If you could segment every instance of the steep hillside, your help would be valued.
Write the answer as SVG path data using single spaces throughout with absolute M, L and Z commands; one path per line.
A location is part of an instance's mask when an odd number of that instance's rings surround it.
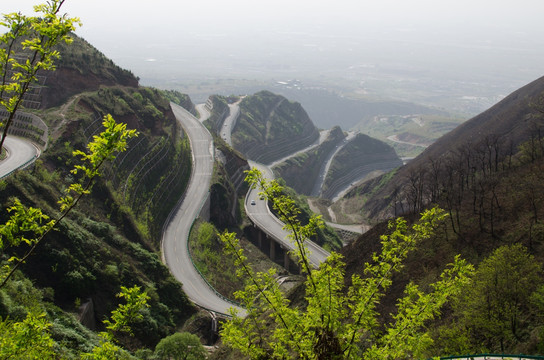
M 345 137 L 340 127 L 334 127 L 330 131 L 327 139 L 317 147 L 311 150 L 290 158 L 283 162 L 273 167 L 275 175 L 284 179 L 287 185 L 295 190 L 298 194 L 311 195 L 316 181 L 324 164 L 336 147 Z
M 245 97 L 240 105 L 240 115 L 232 134 L 233 147 L 238 150 L 249 159 L 264 163 L 269 163 L 310 145 L 318 139 L 319 133 L 300 104 L 291 102 L 285 98 L 267 91 L 263 91 L 251 96 Z
M 416 208 L 421 204 L 433 200 L 433 194 L 426 194 L 435 191 L 426 189 L 421 184 L 428 183 L 427 177 L 436 175 L 443 172 L 441 164 L 445 163 L 448 158 L 456 159 L 460 162 L 465 162 L 464 166 L 457 166 L 468 176 L 482 166 L 481 161 L 489 161 L 496 162 L 512 154 L 520 143 L 534 137 L 539 137 L 538 133 L 544 121 L 541 115 L 543 106 L 544 78 L 540 78 L 513 93 L 488 110 L 466 122 L 439 139 L 419 156 L 402 168 L 379 190 L 374 190 L 364 205 L 363 211 L 368 219 L 385 218 L 400 213 L 408 207 L 413 206 L 407 202 L 416 202 Z M 356 189 L 345 196 L 352 197 L 362 193 Z M 412 197 L 413 201 L 407 198 Z
M 353 139 L 340 150 L 333 159 L 329 170 L 325 178 L 322 190 L 322 197 L 332 199 L 339 191 L 348 186 L 351 182 L 356 181 L 376 170 L 383 171 L 387 171 L 402 165 L 402 161 L 398 157 L 393 148 L 381 141 L 362 134 L 357 134 L 355 138 Z
M 23 266 L 14 283 L 27 283 L 38 300 L 38 308 L 47 310 L 49 322 L 55 322 L 52 333 L 64 358 L 78 358 L 81 351 L 89 351 L 92 345 L 98 343 L 98 338 L 79 325 L 71 313 L 77 313 L 79 305 L 86 310 L 85 325 L 94 330 L 101 330 L 103 321 L 120 300 L 116 296 L 122 286 L 140 285 L 150 296 L 150 308 L 145 312 L 143 320 L 134 326 L 135 337 L 122 339 L 123 347 L 132 350 L 142 347 L 154 347 L 158 341 L 180 327 L 196 310 L 183 293 L 181 286 L 161 262 L 159 252 L 162 227 L 171 209 L 182 195 L 191 172 L 191 156 L 189 144 L 170 108 L 169 101 L 160 90 L 137 86 L 137 80 L 128 72 L 120 69 L 81 39 L 77 39 L 73 54 L 70 47 L 62 48 L 61 55 L 65 59 L 56 72 L 48 74 L 46 88 L 42 89 L 42 108 L 54 103 L 63 105 L 34 112 L 47 123 L 52 131 L 49 145 L 32 170 L 21 171 L 1 182 L 0 200 L 3 210 L 11 205 L 14 195 L 27 205 L 40 207 L 51 216 L 58 214 L 57 201 L 75 177 L 70 171 L 78 161 L 72 154 L 73 149 L 83 150 L 93 136 L 101 132 L 103 115 L 111 113 L 117 121 L 127 123 L 129 128 L 138 130 L 139 136 L 130 140 L 127 150 L 103 168 L 103 175 L 95 185 L 92 192 L 61 224 L 58 231 L 52 232 Z M 25 304 L 16 298 L 17 292 L 7 288 L 0 291 L 0 317 L 20 320 L 26 315 Z M 3 261 L 15 253 L 11 250 L 1 254 Z M 2 210 L 0 216 L 4 222 L 8 214 Z
M 74 41 L 69 45 L 62 43 L 59 44 L 58 49 L 61 54 L 61 58 L 57 63 L 57 67 L 56 71 L 42 74 L 45 78 L 44 88 L 41 92 L 41 109 L 62 105 L 69 97 L 82 92 L 98 90 L 99 86 L 124 86 L 137 87 L 139 79 L 129 71 L 121 68 L 115 64 L 103 54 L 82 38 L 74 34 L 70 34 Z
M 382 313 L 389 314 L 406 284 L 412 280 L 425 288 L 457 253 L 478 267 L 477 274 L 459 297 L 443 313 L 442 317 L 428 326 L 435 342 L 428 357 L 444 354 L 456 355 L 481 353 L 542 354 L 544 349 L 544 339 L 541 294 L 544 289 L 544 275 L 540 265 L 544 263 L 544 230 L 542 219 L 544 208 L 544 138 L 536 137 L 524 144 L 519 152 L 498 162 L 496 167 L 492 164 L 479 169 L 465 183 L 460 172 L 447 175 L 452 177 L 449 186 L 443 188 L 443 195 L 436 198 L 438 205 L 446 210 L 448 217 L 435 231 L 435 235 L 422 241 L 408 259 L 405 268 L 395 279 L 396 283 L 382 304 Z M 371 261 L 371 254 L 381 248 L 379 235 L 388 231 L 386 223 L 381 223 L 342 250 L 347 262 L 347 274 L 361 274 L 361 262 Z M 457 163 L 449 163 L 458 170 Z M 523 246 L 521 251 L 517 251 L 519 245 Z
M 236 96 L 231 96 L 227 97 L 218 95 L 211 95 L 208 101 L 211 102 L 211 113 L 209 119 L 205 120 L 204 125 L 214 134 L 219 135 L 224 121 L 230 114 L 230 110 L 228 104 L 236 102 L 239 98 Z

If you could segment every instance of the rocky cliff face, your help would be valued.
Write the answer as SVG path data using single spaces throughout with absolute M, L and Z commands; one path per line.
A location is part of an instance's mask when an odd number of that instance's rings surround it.
M 237 224 L 240 219 L 240 211 L 238 199 L 246 194 L 248 187 L 244 181 L 245 177 L 245 171 L 250 168 L 246 159 L 244 158 L 220 139 L 216 137 L 215 141 L 216 147 L 216 167 L 212 185 L 210 191 L 210 221 L 215 224 L 218 229 L 226 228 Z

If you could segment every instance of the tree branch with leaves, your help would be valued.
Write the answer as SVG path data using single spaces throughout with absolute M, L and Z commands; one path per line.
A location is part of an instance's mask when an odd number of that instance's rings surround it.
M 40 209 L 25 206 L 16 199 L 13 206 L 8 209 L 11 215 L 6 224 L 0 226 L 0 250 L 4 250 L 9 246 L 14 247 L 24 243 L 30 246 L 29 250 L 21 257 L 13 256 L 9 259 L 8 263 L 3 266 L 0 272 L 0 288 L 3 287 L 20 265 L 24 263 L 46 236 L 51 231 L 65 218 L 78 203 L 84 195 L 88 194 L 97 177 L 100 176 L 100 168 L 107 161 L 113 160 L 118 152 L 126 151 L 128 139 L 137 136 L 136 130 L 126 130 L 126 124 L 116 122 L 108 113 L 103 120 L 104 131 L 97 135 L 87 146 L 87 153 L 80 150 L 73 151 L 73 155 L 81 158 L 82 164 L 76 165 L 70 172 L 75 175 L 82 174 L 80 181 L 72 183 L 65 191 L 65 195 L 59 200 L 60 208 L 60 215 L 53 220 Z
M 320 217 L 313 216 L 306 225 L 302 225 L 298 218 L 299 211 L 292 200 L 283 194 L 283 189 L 275 180 L 267 181 L 258 170 L 252 169 L 246 179 L 253 188 L 260 188 L 260 197 L 269 200 L 290 233 L 290 238 L 295 244 L 295 249 L 292 253 L 297 259 L 306 278 L 304 283 L 306 306 L 295 308 L 280 289 L 273 270 L 263 273 L 253 273 L 235 236 L 226 232 L 221 235 L 227 253 L 233 256 L 238 267 L 238 275 L 247 281 L 246 288 L 234 294 L 247 310 L 247 316 L 242 317 L 232 309 L 232 319 L 225 324 L 221 333 L 223 342 L 252 359 L 382 359 L 418 356 L 430 341 L 424 330 L 424 323 L 440 314 L 440 309 L 448 299 L 458 294 L 462 286 L 469 282 L 473 267 L 457 256 L 443 272 L 439 280 L 431 286 L 432 292 L 425 293 L 412 283 L 407 286 L 404 296 L 398 300 L 397 312 L 391 324 L 380 324 L 376 307 L 392 283 L 393 275 L 403 269 L 403 262 L 420 241 L 432 236 L 434 230 L 446 215 L 441 209 L 435 208 L 425 211 L 419 221 L 410 228 L 405 220 L 400 218 L 390 223 L 391 234 L 381 236 L 382 252 L 372 256 L 372 261 L 363 265 L 363 277 L 353 276 L 350 288 L 345 288 L 345 265 L 340 254 L 334 252 L 317 269 L 310 266 L 305 242 L 323 223 Z
M 1 120 L 0 125 L 4 126 L 2 137 L 0 141 L 0 151 L 2 150 L 5 139 L 16 113 L 23 104 L 24 97 L 38 81 L 38 72 L 55 70 L 54 61 L 60 58 L 60 54 L 54 47 L 61 42 L 71 43 L 72 39 L 68 36 L 80 23 L 79 18 L 70 18 L 66 14 L 60 15 L 60 10 L 65 0 L 51 0 L 44 4 L 33 6 L 37 16 L 31 17 L 18 13 L 4 14 L 0 26 L 6 28 L 5 33 L 0 36 L 0 105 L 7 113 L 7 117 Z

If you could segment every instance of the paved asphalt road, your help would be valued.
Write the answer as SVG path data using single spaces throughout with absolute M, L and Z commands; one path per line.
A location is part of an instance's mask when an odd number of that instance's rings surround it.
M 211 135 L 208 131 L 194 116 L 178 105 L 171 103 L 172 110 L 188 135 L 191 144 L 193 159 L 193 166 L 191 178 L 185 197 L 172 213 L 170 221 L 163 235 L 162 245 L 163 255 L 166 263 L 172 273 L 183 285 L 183 289 L 191 301 L 202 307 L 215 312 L 226 314 L 233 305 L 220 297 L 205 281 L 192 264 L 188 251 L 187 244 L 190 229 L 193 222 L 198 215 L 207 196 L 213 169 L 213 155 L 214 149 Z
M 246 212 L 252 221 L 261 229 L 281 243 L 283 248 L 294 249 L 295 245 L 287 238 L 288 232 L 283 229 L 283 224 L 275 216 L 270 213 L 266 201 L 260 199 L 258 195 L 259 190 L 253 188 L 246 197 L 245 204 Z M 305 244 L 310 252 L 309 258 L 311 263 L 315 268 L 328 257 L 329 253 L 313 242 L 308 240 Z M 255 167 L 259 169 L 267 179 L 272 179 L 273 175 L 268 167 L 252 161 L 249 161 L 251 167 Z M 255 200 L 255 205 L 251 205 L 251 200 Z
M 200 122 L 203 122 L 209 118 L 210 116 L 211 115 L 206 106 L 206 104 L 199 104 L 195 106 L 196 109 L 199 114 L 199 118 L 198 118 Z
M 325 178 L 328 173 L 332 161 L 338 152 L 346 145 L 355 137 L 356 133 L 352 132 L 349 132 L 345 139 L 339 144 L 336 147 L 329 155 L 322 166 L 320 173 L 312 191 L 310 196 L 317 197 L 321 196 L 321 192 L 324 182 Z
M 289 233 L 283 229 L 283 225 L 270 211 L 265 201 L 259 199 L 258 190 L 251 190 L 246 197 L 245 207 L 246 212 L 250 218 L 255 224 L 269 235 L 273 237 L 281 243 L 284 248 L 293 249 L 294 245 L 286 237 Z M 239 115 L 239 101 L 237 103 L 230 105 L 230 114 L 224 122 L 221 132 L 221 137 L 231 146 L 231 132 Z M 309 240 L 306 244 L 310 252 L 310 261 L 313 266 L 317 266 L 326 259 L 329 253 Z M 271 180 L 274 177 L 269 167 L 249 160 L 250 166 L 259 168 L 264 175 Z M 251 205 L 251 200 L 255 200 L 255 205 Z
M 224 121 L 221 130 L 221 138 L 227 142 L 232 147 L 232 141 L 231 137 L 232 131 L 240 114 L 240 110 L 239 105 L 242 99 L 233 104 L 228 105 L 230 110 L 229 115 Z
M 24 139 L 11 136 L 7 136 L 4 143 L 6 149 L 8 154 L 7 158 L 0 162 L 0 178 L 4 177 L 24 164 L 36 158 L 38 154 L 38 149 L 29 141 Z

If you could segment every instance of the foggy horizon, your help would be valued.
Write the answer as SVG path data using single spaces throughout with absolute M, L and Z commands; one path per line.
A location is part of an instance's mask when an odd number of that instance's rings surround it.
M 241 80 L 257 85 L 292 79 L 301 79 L 309 85 L 327 87 L 341 93 L 354 93 L 381 98 L 391 98 L 427 104 L 459 111 L 454 104 L 444 103 L 444 98 L 487 98 L 477 111 L 542 75 L 544 25 L 540 18 L 544 3 L 536 0 L 522 0 L 515 3 L 503 1 L 383 1 L 379 3 L 355 1 L 281 1 L 258 3 L 242 0 L 224 2 L 212 0 L 186 3 L 160 0 L 151 3 L 143 0 L 107 2 L 103 0 L 88 2 L 67 0 L 62 10 L 70 15 L 80 17 L 84 25 L 75 31 L 119 65 L 130 70 L 141 79 L 142 84 L 185 91 L 196 97 L 203 96 L 196 93 L 199 83 L 217 82 L 217 87 L 228 93 L 229 85 Z M 2 13 L 21 11 L 28 13 L 35 1 L 23 0 L 3 0 L 0 9 Z

